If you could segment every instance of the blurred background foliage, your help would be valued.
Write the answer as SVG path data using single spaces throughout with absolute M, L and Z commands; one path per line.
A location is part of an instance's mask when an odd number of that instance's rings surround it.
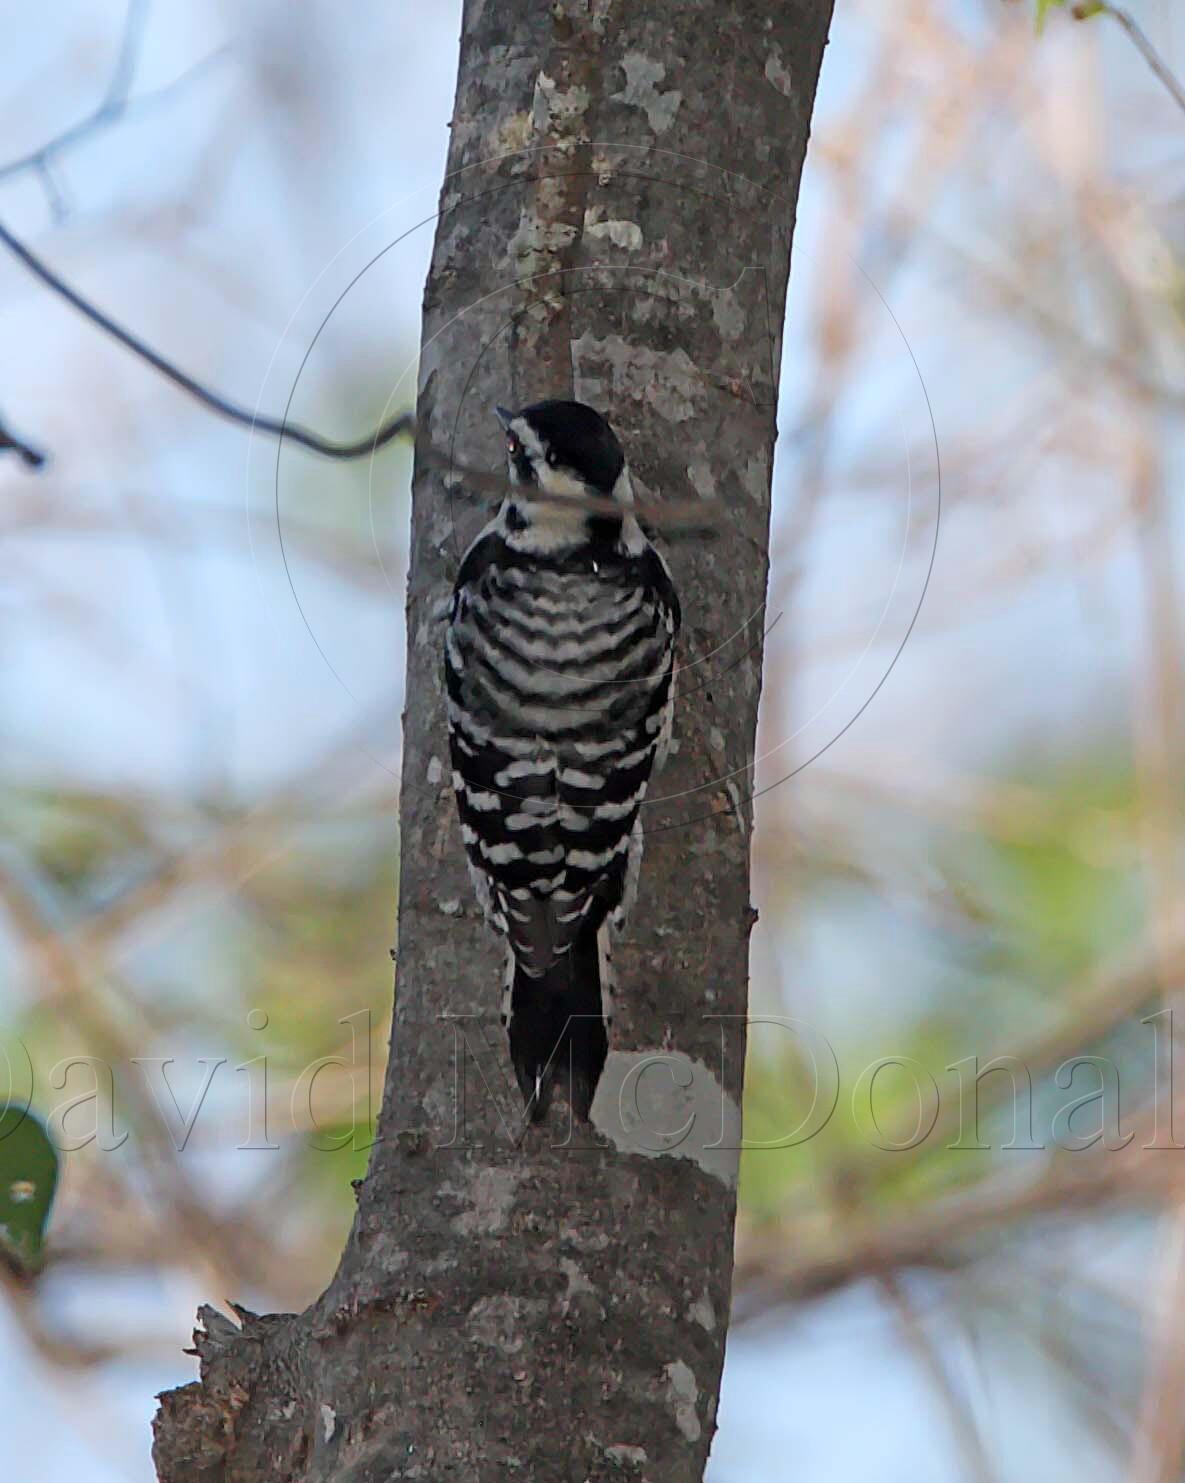
M 800 1026 L 755 1025 L 749 1045 L 742 1172 L 735 1319 L 711 1479 L 1177 1479 L 1185 1425 L 1185 1213 L 1164 1057 L 1182 978 L 1182 712 L 1179 487 L 1185 395 L 1185 114 L 1165 79 L 1185 70 L 1183 18 L 1172 0 L 1076 8 L 994 0 L 839 0 L 804 181 L 785 347 L 755 841 L 753 1013 Z M 0 406 L 5 424 L 52 457 L 42 474 L 0 462 L 6 697 L 0 753 L 0 1059 L 61 1150 L 61 1185 L 43 1249 L 40 1200 L 54 1180 L 0 1131 L 0 1224 L 8 1224 L 0 1383 L 16 1477 L 146 1480 L 152 1392 L 190 1376 L 182 1351 L 199 1301 L 232 1299 L 258 1309 L 302 1307 L 327 1282 L 348 1227 L 384 1069 L 396 931 L 398 757 L 409 456 L 401 444 L 357 465 L 330 465 L 211 420 L 0 258 Z M 71 4 L 51 19 L 8 4 L 0 92 L 11 162 L 0 161 L 0 218 L 106 308 L 226 393 L 342 437 L 359 436 L 412 399 L 420 298 L 452 99 L 458 8 L 333 7 Z M 979 1083 L 979 1144 L 960 1116 L 958 1064 L 1012 1056 L 1032 1076 L 1032 1140 L 1001 1069 Z M 1113 1108 L 1090 1064 L 1058 1081 L 1072 1057 L 1103 1057 L 1117 1077 L 1119 1138 L 1097 1138 Z M 852 1097 L 862 1070 L 892 1057 L 875 1081 L 875 1127 Z M 907 1148 L 920 1113 L 934 1099 L 933 1131 Z

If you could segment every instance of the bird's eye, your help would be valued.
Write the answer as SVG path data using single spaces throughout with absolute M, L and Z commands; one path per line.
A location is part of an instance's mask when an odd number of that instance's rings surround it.
M 521 440 L 514 432 L 507 433 L 506 444 L 508 452 L 512 457 L 516 457 L 522 450 Z
M 546 456 L 546 461 L 549 466 L 554 467 L 558 461 L 558 457 L 554 449 L 548 449 Z

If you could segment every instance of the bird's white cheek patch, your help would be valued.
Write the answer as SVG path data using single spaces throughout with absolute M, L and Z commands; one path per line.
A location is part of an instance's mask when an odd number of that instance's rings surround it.
M 556 496 L 587 497 L 589 490 L 583 481 L 568 471 L 561 468 L 553 468 L 545 462 L 536 465 L 536 476 L 539 484 L 545 493 Z
M 591 1123 L 622 1152 L 658 1157 L 689 1158 L 727 1187 L 736 1186 L 742 1130 L 740 1111 L 709 1066 L 678 1051 L 609 1052 L 591 1110 Z

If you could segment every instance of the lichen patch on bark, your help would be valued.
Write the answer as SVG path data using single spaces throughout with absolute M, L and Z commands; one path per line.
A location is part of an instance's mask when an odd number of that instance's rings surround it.
M 673 124 L 683 98 L 682 93 L 677 89 L 660 90 L 659 85 L 667 76 L 666 65 L 638 52 L 631 52 L 622 57 L 621 66 L 625 74 L 625 87 L 611 95 L 614 99 L 644 112 L 650 127 L 657 134 L 665 134 Z
M 706 1064 L 677 1051 L 643 1051 L 627 1052 L 611 1051 L 592 1108 L 593 1125 L 620 1150 L 647 1158 L 667 1157 L 690 1160 L 729 1189 L 736 1188 L 741 1138 L 741 1120 L 738 1106 Z
M 698 1440 L 702 1429 L 697 1412 L 699 1389 L 693 1372 L 683 1360 L 677 1360 L 667 1364 L 665 1371 L 667 1377 L 669 1398 L 675 1414 L 676 1425 L 685 1438 L 692 1442 Z

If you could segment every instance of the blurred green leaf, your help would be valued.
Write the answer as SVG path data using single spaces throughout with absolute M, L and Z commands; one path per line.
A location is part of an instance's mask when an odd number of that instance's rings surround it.
M 1106 8 L 1105 0 L 1081 0 L 1072 6 L 1071 13 L 1076 20 L 1086 20 L 1103 12 Z M 1049 13 L 1052 9 L 1064 7 L 1066 0 L 1036 0 L 1035 28 L 1038 35 L 1042 32 Z
M 42 1124 L 35 1116 L 16 1108 L 8 1108 L 0 1118 L 0 1246 L 23 1267 L 33 1269 L 39 1262 L 58 1177 L 58 1156 Z
M 1030 992 L 1084 980 L 1092 965 L 1106 961 L 1139 935 L 1144 919 L 1143 882 L 1138 866 L 1138 815 L 1134 779 L 1127 761 L 1101 753 L 1062 761 L 1055 775 L 1030 778 L 1043 800 L 1043 826 L 1017 838 L 979 838 L 968 842 L 948 861 L 950 874 L 960 876 L 968 893 L 977 897 L 985 919 L 992 923 L 996 951 L 1004 950 L 1018 979 L 1028 984 Z
M 68 789 L 8 789 L 0 819 L 5 836 L 51 885 L 62 905 L 90 911 L 150 869 L 157 852 L 153 835 L 152 803 L 144 797 Z
M 1038 35 L 1043 32 L 1049 11 L 1064 4 L 1064 0 L 1036 0 L 1035 28 Z

